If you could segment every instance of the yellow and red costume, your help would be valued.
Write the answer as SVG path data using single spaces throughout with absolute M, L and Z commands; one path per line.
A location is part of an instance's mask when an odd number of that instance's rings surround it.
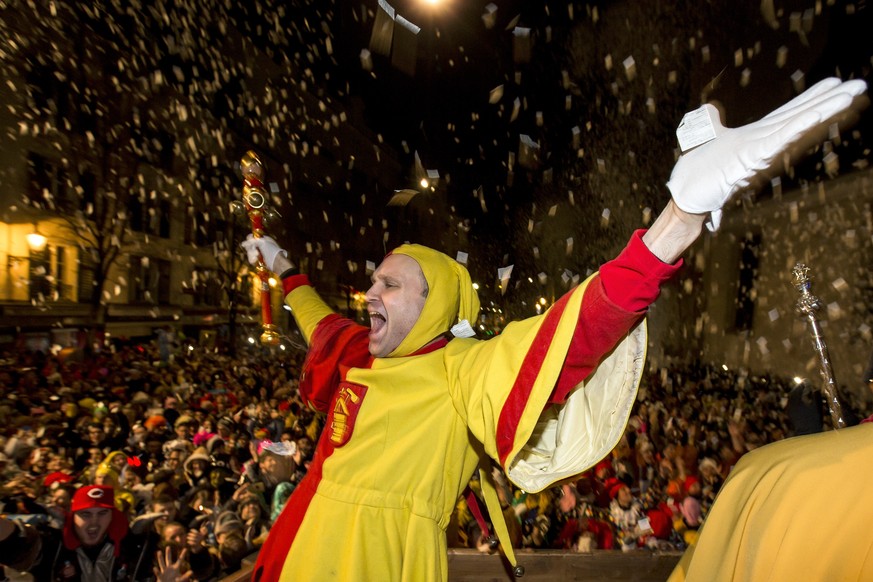
M 458 320 L 477 321 L 479 303 L 466 270 L 444 254 L 416 245 L 404 245 L 393 252 L 413 257 L 421 267 L 430 289 L 422 313 L 411 332 L 387 358 L 372 358 L 367 350 L 369 330 L 331 312 L 301 274 L 285 278 L 286 300 L 310 346 L 300 392 L 309 405 L 329 414 L 311 468 L 290 499 L 263 546 L 254 573 L 255 580 L 446 580 L 447 574 L 446 528 L 455 504 L 480 462 L 489 457 L 500 464 L 513 483 L 532 493 L 589 468 L 609 453 L 622 435 L 635 396 L 645 354 L 646 338 L 642 317 L 647 306 L 657 297 L 660 284 L 679 268 L 659 262 L 645 247 L 638 231 L 622 254 L 553 305 L 545 314 L 508 325 L 500 335 L 488 341 L 460 338 L 446 339 L 445 334 Z

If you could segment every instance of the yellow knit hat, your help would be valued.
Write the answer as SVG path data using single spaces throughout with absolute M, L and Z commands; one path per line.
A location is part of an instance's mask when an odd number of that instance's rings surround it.
M 392 254 L 402 254 L 410 257 L 418 263 L 428 284 L 428 294 L 420 316 L 409 333 L 388 357 L 404 356 L 416 351 L 441 334 L 449 330 L 462 319 L 468 321 L 470 326 L 475 325 L 480 307 L 479 300 L 467 269 L 451 258 L 442 253 L 421 245 L 405 244 L 394 250 Z

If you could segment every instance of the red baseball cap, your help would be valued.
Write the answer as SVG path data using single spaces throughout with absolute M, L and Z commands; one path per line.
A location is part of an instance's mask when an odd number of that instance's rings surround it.
M 68 549 L 76 549 L 80 546 L 81 542 L 75 532 L 73 517 L 76 512 L 89 509 L 103 508 L 112 510 L 112 520 L 107 530 L 108 536 L 114 544 L 116 557 L 120 555 L 120 542 L 126 535 L 128 531 L 128 521 L 124 514 L 116 508 L 113 487 L 98 485 L 80 487 L 74 494 L 71 505 L 71 511 L 67 514 L 63 532 L 64 544 Z

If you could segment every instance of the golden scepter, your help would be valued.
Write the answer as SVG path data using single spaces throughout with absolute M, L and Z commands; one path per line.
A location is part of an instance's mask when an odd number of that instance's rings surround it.
M 264 168 L 256 153 L 249 150 L 241 160 L 241 169 L 244 180 L 242 200 L 248 217 L 251 223 L 252 235 L 258 239 L 265 235 L 264 224 L 267 195 L 262 183 Z M 255 267 L 257 275 L 261 282 L 261 314 L 263 331 L 260 340 L 262 344 L 273 346 L 280 342 L 280 335 L 277 328 L 272 321 L 271 294 L 269 282 L 270 274 L 259 252 L 259 258 Z
M 818 354 L 820 362 L 820 370 L 824 380 L 822 391 L 825 397 L 834 428 L 844 428 L 846 424 L 840 402 L 838 398 L 836 384 L 826 345 L 820 325 L 816 316 L 816 312 L 821 306 L 820 300 L 811 293 L 811 283 L 809 275 L 809 269 L 804 263 L 797 263 L 792 272 L 794 285 L 801 295 L 797 302 L 797 310 L 809 320 L 815 350 Z

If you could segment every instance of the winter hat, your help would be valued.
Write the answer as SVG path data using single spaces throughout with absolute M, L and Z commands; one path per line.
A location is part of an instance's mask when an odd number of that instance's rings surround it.
M 174 451 L 182 453 L 187 456 L 193 452 L 194 446 L 192 442 L 184 439 L 173 439 L 163 443 L 162 448 L 163 454 L 166 456 Z
M 406 356 L 416 351 L 438 336 L 448 331 L 459 322 L 466 321 L 468 327 L 476 323 L 480 307 L 480 303 L 467 269 L 449 256 L 424 246 L 413 244 L 403 244 L 390 254 L 402 254 L 414 259 L 420 267 L 428 286 L 428 293 L 424 307 L 413 327 L 389 357 Z
M 206 442 L 206 448 L 210 455 L 214 455 L 217 449 L 226 443 L 219 435 L 212 435 Z
M 622 488 L 628 487 L 624 482 L 618 482 L 612 486 L 609 490 L 609 495 L 610 499 L 616 499 L 619 492 Z
M 219 513 L 214 526 L 214 533 L 217 536 L 223 533 L 230 533 L 234 531 L 241 532 L 245 530 L 245 525 L 241 518 L 233 511 L 226 510 Z
M 190 473 L 191 469 L 191 463 L 195 460 L 200 460 L 204 461 L 207 465 L 207 472 L 208 470 L 208 466 L 211 462 L 207 449 L 204 447 L 198 447 L 184 462 L 184 468 L 185 472 Z
M 595 467 L 595 472 L 594 470 L 595 475 L 602 470 L 607 470 L 607 476 L 611 476 L 613 469 L 613 465 L 611 460 L 608 458 L 600 461 Z
M 128 531 L 128 522 L 123 513 L 116 508 L 114 499 L 115 497 L 113 488 L 108 486 L 91 485 L 82 487 L 75 492 L 71 505 L 71 511 L 67 514 L 63 531 L 63 541 L 66 548 L 74 550 L 81 546 L 81 542 L 75 532 L 73 519 L 76 512 L 94 508 L 110 509 L 112 513 L 112 519 L 107 531 L 107 535 L 114 545 L 114 554 L 117 558 L 120 554 L 120 544 Z
M 217 425 L 219 427 L 224 427 L 230 430 L 234 430 L 236 426 L 235 421 L 231 418 L 227 416 L 223 416 L 218 420 Z
M 48 474 L 44 479 L 44 487 L 50 487 L 56 483 L 60 484 L 70 482 L 74 480 L 73 476 L 66 473 L 60 471 L 56 471 Z
M 651 509 L 647 511 L 647 516 L 650 521 L 650 526 L 653 531 L 653 535 L 659 539 L 669 539 L 670 535 L 673 530 L 673 525 L 672 512 L 667 505 L 662 503 L 656 508 Z
M 251 493 L 244 496 L 239 502 L 239 511 L 240 510 L 247 505 L 252 504 L 259 507 L 263 516 L 267 516 L 269 513 L 268 507 L 262 495 L 254 493 Z
M 693 484 L 698 483 L 698 479 L 695 475 L 690 475 L 686 477 L 683 486 L 683 490 L 686 495 L 689 491 Z
M 709 457 L 704 457 L 700 462 L 698 468 L 702 472 L 706 467 L 718 473 L 718 465 L 715 460 Z
M 181 414 L 172 426 L 177 427 L 184 425 L 194 425 L 198 424 L 196 420 L 191 416 L 187 414 Z
M 151 401 L 151 397 L 143 391 L 139 391 L 134 394 L 132 398 L 132 402 L 138 404 L 147 404 Z
M 167 422 L 166 418 L 161 415 L 155 415 L 150 417 L 145 421 L 144 425 L 147 430 L 152 431 L 161 426 L 166 426 Z

